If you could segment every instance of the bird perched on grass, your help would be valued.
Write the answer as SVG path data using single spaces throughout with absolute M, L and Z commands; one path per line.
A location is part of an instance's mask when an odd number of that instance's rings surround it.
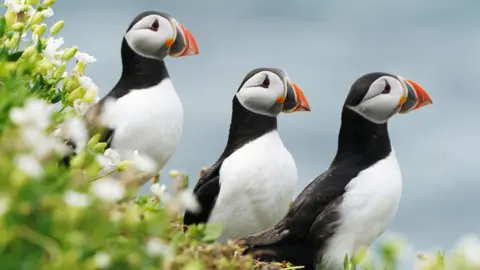
M 246 247 L 245 253 L 250 253 L 256 258 L 263 261 L 288 261 L 296 265 L 302 265 L 309 269 L 343 269 L 344 259 L 348 253 L 349 259 L 357 249 L 363 246 L 368 247 L 376 237 L 382 233 L 396 214 L 402 193 L 402 177 L 395 153 L 392 147 L 387 127 L 388 120 L 397 113 L 404 114 L 432 103 L 430 97 L 417 83 L 392 74 L 377 72 L 364 75 L 353 84 L 343 106 L 337 152 L 329 168 L 306 186 L 281 221 L 271 228 L 257 234 L 246 237 L 239 242 Z
M 223 224 L 223 232 L 218 240 L 222 242 L 259 232 L 277 223 L 287 211 L 292 198 L 297 180 L 297 170 L 294 160 L 282 141 L 277 130 L 277 116 L 281 113 L 289 113 L 303 111 L 310 111 L 309 103 L 298 86 L 292 82 L 284 71 L 276 68 L 258 68 L 249 72 L 243 80 L 233 99 L 231 123 L 226 147 L 215 164 L 211 167 L 201 176 L 194 189 L 194 193 L 201 207 L 201 211 L 197 213 L 186 211 L 184 218 L 184 225 L 212 222 Z
M 147 11 L 141 13 L 134 18 L 124 35 L 121 47 L 122 71 L 120 78 L 111 91 L 85 113 L 84 118 L 90 130 L 101 130 L 101 137 L 100 142 L 105 142 L 110 147 L 118 152 L 123 159 L 130 159 L 135 150 L 154 161 L 159 170 L 164 166 L 176 150 L 183 128 L 183 107 L 167 70 L 164 60 L 167 56 L 174 57 L 181 57 L 198 54 L 199 50 L 195 38 L 185 27 L 168 14 L 155 11 Z M 67 166 L 73 153 L 64 157 L 63 162 Z

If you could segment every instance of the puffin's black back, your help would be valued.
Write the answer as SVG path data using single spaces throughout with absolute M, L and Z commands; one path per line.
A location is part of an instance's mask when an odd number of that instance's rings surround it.
M 202 209 L 200 213 L 196 214 L 189 211 L 185 211 L 184 222 L 185 225 L 203 223 L 207 222 L 214 205 L 220 189 L 219 178 L 219 172 L 223 161 L 238 149 L 249 142 L 258 138 L 269 132 L 277 129 L 277 118 L 255 113 L 247 109 L 241 105 L 236 95 L 235 95 L 232 101 L 232 114 L 228 138 L 226 146 L 223 152 L 215 164 L 207 170 L 203 176 L 198 181 L 194 189 L 194 193 Z M 237 90 L 237 93 L 241 89 L 245 82 L 261 70 L 268 70 L 280 75 L 281 70 L 270 68 L 258 68 L 249 72 L 245 77 Z

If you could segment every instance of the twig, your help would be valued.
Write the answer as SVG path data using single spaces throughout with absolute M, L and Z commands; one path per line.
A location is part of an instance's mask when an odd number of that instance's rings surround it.
M 93 182 L 100 179 L 110 175 L 118 171 L 118 168 L 116 168 L 111 171 L 104 174 L 89 181 L 89 183 Z

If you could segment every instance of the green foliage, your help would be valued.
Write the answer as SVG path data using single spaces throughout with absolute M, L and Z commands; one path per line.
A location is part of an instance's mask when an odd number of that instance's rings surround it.
M 223 227 L 219 224 L 191 226 L 185 233 L 181 220 L 184 207 L 194 207 L 187 197 L 188 178 L 186 174 L 175 171 L 169 174 L 174 187 L 173 192 L 167 192 L 153 172 L 146 174 L 139 170 L 139 164 L 148 168 L 148 158 L 129 161 L 120 159 L 115 152 L 99 142 L 100 134 L 89 134 L 77 120 L 98 97 L 98 88 L 84 73 L 87 65 L 95 62 L 95 58 L 79 51 L 77 47 L 61 49 L 63 39 L 56 37 L 65 23 L 59 20 L 49 29 L 42 19 L 52 16 L 54 0 L 9 1 L 0 22 L 0 177 L 0 253 L 1 269 L 184 269 L 188 270 L 207 269 L 301 269 L 285 262 L 269 264 L 254 261 L 248 256 L 241 256 L 241 249 L 232 242 L 225 245 L 215 243 Z M 423 264 L 419 269 L 479 269 L 467 264 L 472 260 L 472 254 L 454 252 L 447 261 L 442 253 L 419 256 Z M 395 269 L 403 246 L 397 240 L 383 243 L 378 252 L 380 263 L 375 269 Z M 373 269 L 371 251 L 363 250 L 345 262 L 345 269 Z M 65 152 L 64 137 L 76 137 L 78 153 L 71 161 L 71 170 L 57 164 Z M 139 187 L 153 176 L 152 195 L 135 197 Z M 109 171 L 101 171 L 101 165 L 106 162 L 114 167 Z M 76 61 L 73 70 L 66 70 L 66 63 Z M 469 244 L 470 250 L 478 251 L 478 245 Z

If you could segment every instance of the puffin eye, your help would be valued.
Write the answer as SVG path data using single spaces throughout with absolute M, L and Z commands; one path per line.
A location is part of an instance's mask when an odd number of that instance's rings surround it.
M 270 84 L 270 81 L 268 75 L 266 75 L 264 80 L 263 81 L 261 85 L 261 87 L 266 88 L 268 88 Z
M 385 81 L 385 85 L 384 90 L 380 93 L 382 94 L 386 94 L 390 93 L 391 89 L 391 87 L 388 82 L 389 81 Z
M 150 29 L 154 31 L 158 31 L 159 25 L 159 23 L 157 19 L 155 19 L 155 21 L 151 24 Z

